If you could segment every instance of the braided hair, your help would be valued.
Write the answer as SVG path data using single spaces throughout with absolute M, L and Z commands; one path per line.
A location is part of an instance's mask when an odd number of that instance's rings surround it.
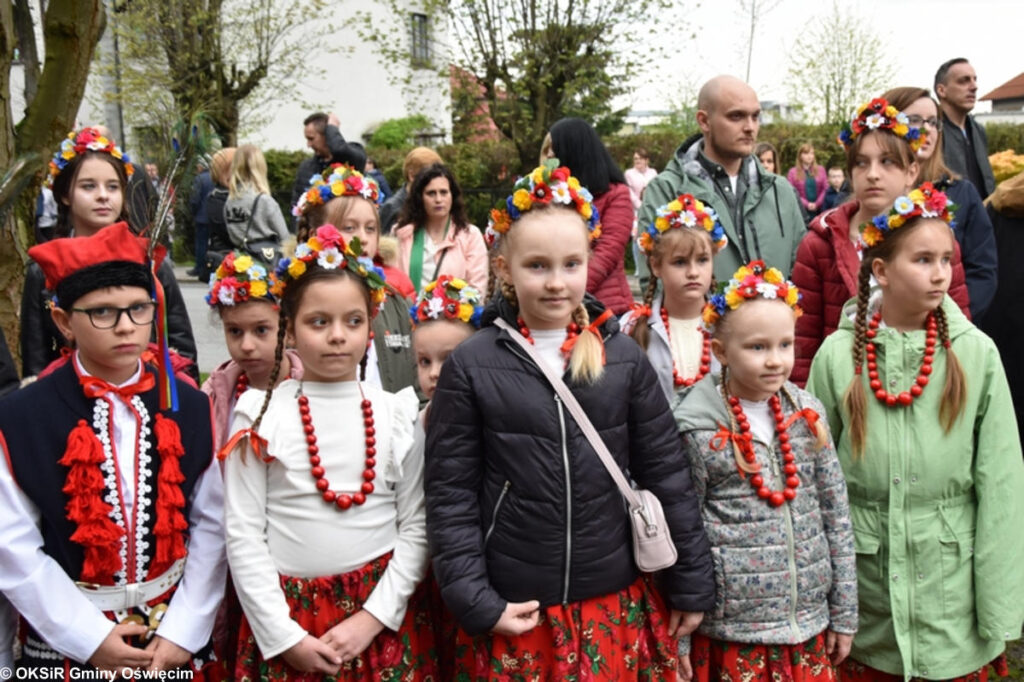
M 285 286 L 281 301 L 278 333 L 274 361 L 267 390 L 260 410 L 251 427 L 252 431 L 257 432 L 267 410 L 280 375 L 288 326 L 294 322 L 305 292 L 311 285 L 319 281 L 348 278 L 360 284 L 360 291 L 364 294 L 367 312 L 367 325 L 370 325 L 372 306 L 370 290 L 363 279 L 346 268 L 326 269 L 313 264 L 309 268 L 305 274 Z M 360 361 L 361 376 L 365 379 L 366 352 Z
M 867 434 L 867 399 L 863 367 L 865 363 L 868 325 L 867 317 L 870 292 L 870 280 L 873 273 L 873 263 L 877 258 L 887 263 L 892 261 L 898 251 L 900 245 L 926 218 L 917 217 L 910 220 L 899 229 L 889 233 L 884 240 L 865 250 L 858 275 L 857 305 L 854 322 L 854 340 L 852 352 L 855 373 L 843 396 L 842 403 L 848 419 L 851 446 L 854 457 L 863 457 Z M 963 412 L 966 400 L 966 381 L 963 369 L 951 346 L 946 315 L 941 303 L 934 310 L 939 339 L 946 352 L 946 373 L 940 405 L 939 418 L 945 432 L 948 433 Z
M 697 254 L 705 247 L 712 256 L 718 251 L 706 231 L 694 229 L 672 229 L 665 232 L 655 241 L 648 261 L 651 274 L 649 282 L 645 291 L 641 310 L 634 313 L 629 322 L 633 327 L 628 333 L 644 350 L 648 349 L 650 341 L 649 314 L 658 287 L 659 279 L 654 273 L 653 264 L 660 266 L 665 256 L 677 248 L 689 246 L 688 258 Z M 714 281 L 709 289 L 714 290 Z
M 604 369 L 604 356 L 603 341 L 596 335 L 585 330 L 590 326 L 590 317 L 582 301 L 572 313 L 572 319 L 579 327 L 579 335 L 572 349 L 569 360 L 569 373 L 572 380 L 582 383 L 594 383 L 602 376 Z M 582 230 L 588 229 L 574 209 L 551 205 L 553 206 L 534 206 L 533 210 L 515 222 L 521 221 L 542 212 L 557 211 L 564 212 L 567 220 L 571 216 L 578 221 Z M 510 282 L 502 280 L 500 286 L 502 294 L 512 307 L 519 310 L 518 298 L 514 287 Z M 507 258 L 509 245 L 515 229 L 511 229 L 498 243 L 499 252 Z

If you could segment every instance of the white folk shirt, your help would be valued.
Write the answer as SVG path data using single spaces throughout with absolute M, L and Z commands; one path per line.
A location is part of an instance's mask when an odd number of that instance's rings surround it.
M 279 574 L 304 578 L 334 576 L 356 570 L 393 549 L 392 559 L 362 608 L 390 629 L 397 630 L 404 618 L 409 598 L 426 573 L 428 559 L 423 482 L 423 453 L 414 448 L 414 428 L 419 404 L 411 388 L 394 395 L 363 382 L 362 391 L 372 404 L 377 442 L 375 491 L 366 497 L 366 504 L 343 511 L 325 502 L 315 486 L 297 403 L 300 382 L 288 379 L 276 388 L 259 430 L 273 459 L 265 464 L 248 449 L 243 463 L 239 449 L 231 453 L 225 463 L 227 553 L 235 588 L 264 658 L 274 657 L 300 642 L 308 633 L 291 618 L 288 603 L 280 585 Z M 301 382 L 301 391 L 308 399 L 321 462 L 332 490 L 355 493 L 363 482 L 365 437 L 359 383 L 353 382 Z M 238 402 L 231 432 L 249 427 L 259 413 L 266 393 L 250 389 Z
M 90 602 L 55 560 L 44 553 L 39 510 L 14 481 L 6 453 L 0 460 L 0 545 L 0 591 L 54 650 L 80 663 L 87 662 L 116 624 Z M 207 643 L 212 632 L 216 611 L 224 594 L 225 564 L 223 533 L 223 481 L 214 457 L 198 480 L 193 491 L 189 517 L 190 537 L 184 573 L 157 630 L 157 634 L 193 654 Z M 134 453 L 138 427 L 134 412 L 114 393 L 104 397 L 111 405 L 111 419 L 114 425 L 114 445 L 125 507 L 130 515 L 136 497 Z M 4 603 L 0 601 L 0 660 L 11 639 L 6 630 L 12 620 L 3 611 Z M 122 387 L 137 382 L 141 374 L 141 368 Z M 79 372 L 87 376 L 75 353 L 74 359 Z M 152 466 L 160 466 L 157 456 Z

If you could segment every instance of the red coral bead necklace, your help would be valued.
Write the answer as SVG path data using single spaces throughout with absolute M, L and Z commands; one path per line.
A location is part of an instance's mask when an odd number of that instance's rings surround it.
M 876 347 L 873 340 L 876 336 L 882 318 L 881 310 L 877 310 L 869 322 L 866 334 L 867 340 L 865 345 L 869 382 L 870 387 L 879 401 L 889 407 L 909 406 L 923 391 L 929 382 L 929 376 L 932 372 L 935 349 L 938 334 L 936 316 L 931 311 L 926 320 L 926 340 L 923 360 L 915 381 L 908 390 L 897 393 L 890 393 L 884 388 L 878 372 Z
M 679 373 L 673 358 L 673 383 L 676 388 L 691 386 L 702 379 L 710 371 L 711 357 L 711 338 L 709 333 L 703 329 L 699 329 L 703 337 L 703 342 L 700 361 L 700 365 L 697 373 L 694 377 L 688 378 L 683 378 Z M 671 345 L 671 335 L 668 310 L 662 305 L 660 312 L 666 335 Z
M 562 350 L 563 354 L 568 355 L 569 353 L 566 348 L 572 349 L 572 340 L 579 335 L 580 331 L 579 325 L 574 322 L 570 322 L 566 329 L 566 338 Z M 529 328 L 521 317 L 517 317 L 517 325 L 519 328 L 519 332 L 531 345 L 535 345 L 535 341 L 532 336 Z
M 249 386 L 249 380 L 246 373 L 242 372 L 239 376 L 236 382 L 235 392 L 235 396 L 236 403 Z
M 786 486 L 780 491 L 773 491 L 765 485 L 763 475 L 757 472 L 750 476 L 749 483 L 756 492 L 759 498 L 764 500 L 773 507 L 780 507 L 786 502 L 795 499 L 800 482 L 798 470 L 785 423 L 785 418 L 778 395 L 774 393 L 769 399 L 769 405 L 773 413 L 777 435 L 783 458 L 783 469 Z M 758 466 L 753 445 L 749 422 L 744 412 L 739 398 L 735 396 L 728 396 L 728 403 L 740 430 L 740 435 L 736 442 L 745 461 L 749 464 Z
M 365 467 L 362 477 L 363 481 L 359 491 L 350 494 L 332 490 L 320 458 L 316 435 L 311 416 L 308 397 L 301 394 L 297 397 L 301 422 L 306 439 L 312 475 L 317 489 L 326 503 L 333 505 L 339 510 L 347 510 L 353 505 L 362 505 L 374 490 L 376 445 L 372 403 L 363 395 L 360 405 L 363 417 L 365 452 Z

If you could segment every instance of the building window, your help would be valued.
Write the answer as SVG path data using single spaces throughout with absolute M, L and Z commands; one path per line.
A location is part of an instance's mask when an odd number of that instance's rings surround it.
M 411 13 L 411 61 L 414 66 L 429 66 L 431 60 L 431 56 L 428 38 L 428 18 L 426 14 Z

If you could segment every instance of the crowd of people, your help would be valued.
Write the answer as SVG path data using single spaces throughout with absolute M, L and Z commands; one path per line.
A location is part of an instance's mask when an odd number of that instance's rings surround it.
M 491 210 L 484 230 L 469 221 L 457 177 L 434 150 L 417 147 L 403 162 L 403 184 L 387 199 L 360 145 L 342 139 L 334 116 L 316 112 L 303 122 L 310 149 L 293 188 L 290 226 L 269 194 L 264 156 L 252 144 L 219 151 L 194 180 L 197 268 L 231 357 L 199 384 L 191 326 L 159 239 L 130 208 L 136 172 L 125 153 L 99 128 L 72 132 L 49 166 L 57 235 L 31 248 L 21 319 L 22 383 L 0 356 L 0 377 L 14 375 L 0 415 L 0 665 L 8 674 L 179 672 L 210 680 L 700 680 L 983 681 L 1006 672 L 1005 648 L 1024 625 L 1024 465 L 1010 384 L 996 344 L 971 321 L 998 313 L 1000 333 L 1012 334 L 992 223 L 981 198 L 993 193 L 983 130 L 970 116 L 977 82 L 969 62 L 954 59 L 939 69 L 933 89 L 894 88 L 861 105 L 837 133 L 846 166 L 825 169 L 807 143 L 785 177 L 772 145 L 757 145 L 761 104 L 750 85 L 725 75 L 704 83 L 697 100 L 698 135 L 683 142 L 660 174 L 641 148 L 623 173 L 589 122 L 569 117 L 552 126 L 533 169 Z M 996 190 L 992 205 L 1010 221 L 1024 215 L 1018 181 Z M 635 300 L 624 266 L 632 242 L 642 293 Z

